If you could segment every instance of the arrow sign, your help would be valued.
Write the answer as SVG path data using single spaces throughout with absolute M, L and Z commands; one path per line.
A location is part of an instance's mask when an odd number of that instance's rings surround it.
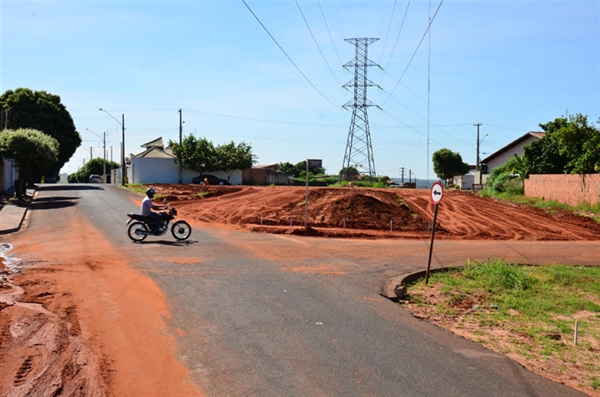
M 443 188 L 440 182 L 436 182 L 432 185 L 431 192 L 431 196 L 432 202 L 436 205 L 440 203 L 443 197 Z

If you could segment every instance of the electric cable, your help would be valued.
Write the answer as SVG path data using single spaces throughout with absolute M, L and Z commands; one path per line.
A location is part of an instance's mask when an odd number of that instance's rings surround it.
M 411 57 L 407 65 L 391 92 L 387 99 L 382 103 L 382 105 L 386 103 L 389 98 L 393 93 L 401 81 L 413 60 L 429 30 L 442 5 L 445 0 L 441 0 L 433 16 L 429 22 L 427 28 L 424 33 L 416 48 Z
M 398 41 L 404 25 L 405 21 L 411 2 L 411 0 L 408 0 L 407 5 L 401 24 L 391 53 L 385 68 L 383 70 L 387 70 L 394 54 Z M 385 76 L 385 72 L 380 81 L 380 86 Z
M 245 0 L 241 0 L 265 31 L 271 38 L 288 59 L 305 79 L 322 97 L 333 105 L 337 107 L 340 107 L 333 102 L 320 91 L 302 71 L 291 58 L 287 53 L 281 46 L 270 32 L 257 16 L 246 2 Z
M 334 41 L 325 16 L 323 9 L 321 5 L 320 0 L 317 0 L 320 10 L 322 16 L 328 33 L 335 52 L 340 64 L 343 64 L 343 61 L 341 59 Z
M 397 4 L 397 0 L 395 0 L 394 3 L 391 15 L 390 20 L 387 31 L 385 40 L 384 41 L 383 49 L 382 50 L 380 59 L 378 63 L 381 63 L 385 49 L 387 45 L 387 42 L 391 28 L 392 23 L 394 18 L 396 5 Z M 384 12 L 385 14 L 385 10 L 384 8 Z
M 298 0 L 295 0 L 296 4 L 301 15 L 306 25 L 306 26 L 310 33 L 312 38 L 320 53 L 323 59 L 332 75 L 339 85 L 343 85 L 334 73 L 324 55 L 316 39 L 300 6 Z

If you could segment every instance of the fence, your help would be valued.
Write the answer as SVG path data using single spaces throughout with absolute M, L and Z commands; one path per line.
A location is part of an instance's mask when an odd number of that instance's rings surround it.
M 539 175 L 531 175 L 525 181 L 524 187 L 525 195 L 529 197 L 538 197 L 563 203 L 574 206 L 587 202 L 592 205 L 600 204 L 600 174 L 556 175 Z

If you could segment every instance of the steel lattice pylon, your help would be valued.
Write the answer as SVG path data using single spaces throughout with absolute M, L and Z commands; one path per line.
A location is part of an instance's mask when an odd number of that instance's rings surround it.
M 355 71 L 354 79 L 343 86 L 345 88 L 354 87 L 354 98 L 343 106 L 345 109 L 352 108 L 352 115 L 342 169 L 347 171 L 349 167 L 361 168 L 366 170 L 371 177 L 376 176 L 368 119 L 367 108 L 371 106 L 378 106 L 367 100 L 367 87 L 374 86 L 378 86 L 367 78 L 367 67 L 380 65 L 373 62 L 368 59 L 368 45 L 380 39 L 376 38 L 353 38 L 344 40 L 355 45 L 355 59 L 344 65 L 345 68 L 354 67 Z M 342 176 L 342 180 L 347 180 L 347 174 L 345 171 Z

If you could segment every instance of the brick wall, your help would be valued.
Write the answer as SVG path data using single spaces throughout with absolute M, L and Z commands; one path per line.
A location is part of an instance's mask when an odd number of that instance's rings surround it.
M 530 175 L 529 179 L 526 179 L 524 185 L 525 195 L 529 197 L 540 197 L 574 206 L 586 202 L 593 205 L 600 203 L 600 174 L 562 175 Z

